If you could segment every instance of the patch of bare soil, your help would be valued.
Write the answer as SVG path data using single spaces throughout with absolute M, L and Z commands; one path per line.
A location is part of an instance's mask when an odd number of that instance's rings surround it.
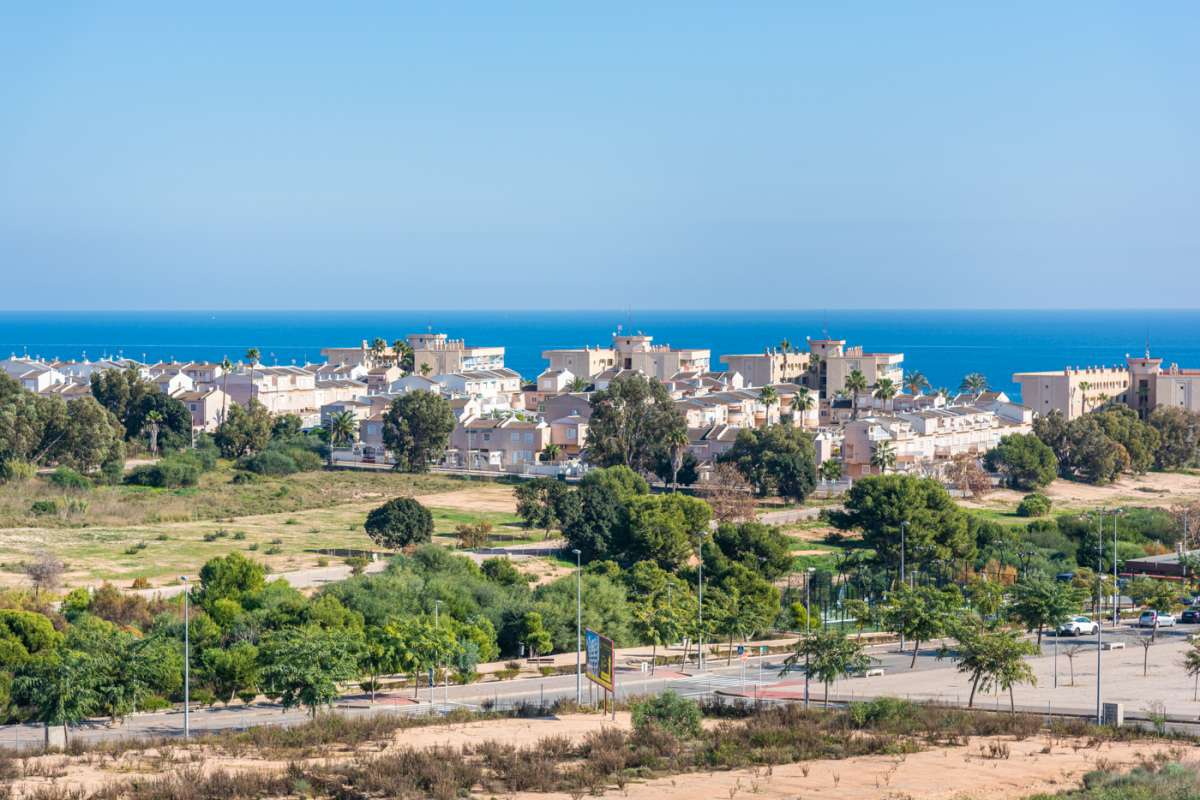
M 1127 476 L 1111 484 L 1098 486 L 1058 479 L 1043 491 L 1057 507 L 1095 507 L 1123 505 L 1166 507 L 1185 502 L 1200 499 L 1200 476 L 1172 473 L 1149 473 L 1139 476 Z M 1015 507 L 1025 494 L 1010 490 L 996 490 L 982 497 L 960 501 L 963 505 L 982 508 Z
M 417 500 L 426 505 L 466 511 L 479 511 L 509 513 L 516 513 L 516 505 L 512 487 L 508 485 L 481 481 L 478 486 L 441 493 L 416 496 Z

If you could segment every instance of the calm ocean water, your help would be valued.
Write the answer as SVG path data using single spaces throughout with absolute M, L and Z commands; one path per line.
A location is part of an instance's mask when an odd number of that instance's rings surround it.
M 506 363 L 529 378 L 545 367 L 540 355 L 543 348 L 607 343 L 617 326 L 654 335 L 656 343 L 712 349 L 715 368 L 722 353 L 755 352 L 784 338 L 803 347 L 806 336 L 820 337 L 824 331 L 871 351 L 902 351 L 907 369 L 922 370 L 934 386 L 956 387 L 966 372 L 983 371 L 995 387 L 1013 392 L 1013 371 L 1062 368 L 1067 365 L 1112 364 L 1143 350 L 1148 336 L 1153 353 L 1185 366 L 1200 368 L 1200 310 L 1050 311 L 857 310 L 853 311 L 532 311 L 510 312 L 459 311 L 331 312 L 307 311 L 232 312 L 0 312 L 0 352 L 63 358 L 123 354 L 134 358 L 196 360 L 241 357 L 248 347 L 259 347 L 265 364 L 318 360 L 321 346 L 348 345 L 380 335 L 388 341 L 431 328 L 480 345 L 503 344 L 507 349 Z

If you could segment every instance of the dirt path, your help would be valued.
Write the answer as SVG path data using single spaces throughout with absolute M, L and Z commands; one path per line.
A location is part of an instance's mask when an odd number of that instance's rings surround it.
M 1127 505 L 1131 506 L 1168 507 L 1179 503 L 1200 499 L 1200 476 L 1171 473 L 1150 473 L 1140 476 L 1127 476 L 1109 485 L 1097 486 L 1058 479 L 1043 491 L 1056 506 L 1067 508 L 1094 507 Z M 1025 493 L 1008 490 L 996 490 L 979 499 L 959 500 L 963 506 L 982 508 L 1015 507 L 1023 497 Z

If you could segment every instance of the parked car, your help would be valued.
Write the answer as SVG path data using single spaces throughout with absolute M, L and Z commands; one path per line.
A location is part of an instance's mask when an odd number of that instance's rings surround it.
M 1200 609 L 1194 608 L 1183 611 L 1179 621 L 1184 624 L 1200 624 Z
M 1166 612 L 1147 610 L 1140 615 L 1137 626 L 1145 628 L 1176 626 L 1176 618 L 1171 614 Z
M 1057 635 L 1062 636 L 1075 636 L 1096 634 L 1099 630 L 1099 624 L 1087 616 L 1075 616 L 1059 626 L 1057 631 Z

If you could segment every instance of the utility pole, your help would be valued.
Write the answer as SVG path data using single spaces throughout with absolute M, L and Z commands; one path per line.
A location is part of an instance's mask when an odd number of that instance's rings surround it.
M 807 567 L 805 578 L 805 588 L 806 600 L 805 604 L 806 616 L 805 620 L 806 624 L 805 636 L 807 640 L 811 627 L 811 616 L 810 611 L 811 599 L 810 590 L 811 576 L 815 571 L 815 567 Z M 805 661 L 805 674 L 804 705 L 807 709 L 809 705 L 809 657 L 806 652 Z
M 432 712 L 432 707 L 435 701 L 436 679 L 435 681 L 436 668 L 441 665 L 435 663 L 435 667 L 434 674 L 431 678 L 430 683 L 430 692 L 431 714 Z M 435 599 L 435 630 L 440 630 L 439 617 L 439 612 L 441 601 L 440 599 Z
M 577 623 L 576 674 L 576 705 L 582 705 L 582 646 L 581 623 L 581 549 L 572 549 L 577 561 L 576 579 L 577 587 Z
M 1114 630 L 1119 623 L 1120 590 L 1118 584 L 1117 548 L 1118 522 L 1119 516 L 1123 513 L 1123 509 L 1119 508 L 1114 511 L 1113 540 L 1113 567 L 1114 589 L 1113 599 L 1114 599 L 1113 620 Z
M 184 576 L 179 576 L 184 588 L 183 594 L 184 616 L 184 637 L 185 641 L 184 666 L 184 740 L 190 739 L 190 638 L 188 578 Z
M 1102 725 L 1101 678 L 1102 661 L 1101 657 L 1102 649 L 1102 629 L 1103 621 L 1102 617 L 1097 627 L 1097 674 L 1096 697 L 1096 725 Z M 1098 538 L 1100 545 L 1098 549 L 1098 574 L 1103 572 L 1102 558 L 1103 544 L 1103 510 L 1098 518 L 1099 525 Z
M 905 562 L 906 540 L 906 532 L 909 522 L 906 520 L 901 522 L 900 574 L 899 584 L 898 588 L 903 588 L 905 580 Z M 902 630 L 899 635 L 899 649 L 903 651 L 905 642 Z
M 702 673 L 704 668 L 703 651 L 703 544 L 704 532 L 699 533 L 699 562 L 698 585 L 698 627 L 697 636 L 698 640 L 697 657 L 698 670 Z

